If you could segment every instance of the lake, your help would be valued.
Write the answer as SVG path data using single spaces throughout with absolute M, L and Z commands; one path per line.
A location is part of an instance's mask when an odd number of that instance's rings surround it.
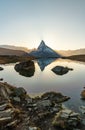
M 33 76 L 29 77 L 26 77 L 18 74 L 20 73 L 16 72 L 14 68 L 15 64 L 11 64 L 1 65 L 4 69 L 3 71 L 0 71 L 0 78 L 2 78 L 4 79 L 3 82 L 7 82 L 12 85 L 19 87 L 24 87 L 30 95 L 34 96 L 42 94 L 44 92 L 52 91 L 59 92 L 60 92 L 67 96 L 71 97 L 71 99 L 65 104 L 67 105 L 72 109 L 79 111 L 79 106 L 84 105 L 85 105 L 85 102 L 80 99 L 81 98 L 80 95 L 82 90 L 85 85 L 85 63 L 81 62 L 77 62 L 69 60 L 61 59 L 44 59 L 46 60 L 40 59 L 42 60 L 34 61 L 35 65 L 35 71 Z M 59 75 L 55 74 L 52 70 L 55 66 L 64 66 L 66 67 L 73 68 L 73 71 L 69 71 L 69 72 L 63 75 Z

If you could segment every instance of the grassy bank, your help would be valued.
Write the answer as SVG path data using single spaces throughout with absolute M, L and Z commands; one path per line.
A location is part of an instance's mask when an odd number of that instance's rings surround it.
M 33 57 L 25 56 L 10 56 L 4 55 L 2 56 L 1 54 L 0 59 L 0 64 L 14 63 L 24 61 L 31 60 L 35 59 Z M 65 59 L 69 59 L 79 61 L 85 62 L 85 55 L 72 55 L 74 56 L 62 57 Z
M 25 56 L 9 56 L 3 55 L 5 56 L 0 56 L 0 64 L 15 63 L 21 61 L 29 60 L 33 60 L 34 58 L 33 57 Z
M 72 60 L 73 60 L 85 62 L 85 55 L 72 55 L 74 56 L 65 57 Z

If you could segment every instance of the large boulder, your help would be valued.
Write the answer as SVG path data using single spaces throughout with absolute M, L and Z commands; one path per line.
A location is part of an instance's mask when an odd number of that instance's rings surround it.
M 52 69 L 52 70 L 55 74 L 59 75 L 63 75 L 69 72 L 70 71 L 74 70 L 71 68 L 61 66 L 57 66 Z
M 60 93 L 54 92 L 46 92 L 48 93 L 44 93 L 41 97 L 41 99 L 46 99 L 44 100 L 48 99 L 52 102 L 60 103 L 66 101 L 70 99 L 70 97 L 65 96 Z
M 20 104 L 24 103 L 21 101 L 26 99 L 25 98 L 27 93 L 24 88 L 20 87 L 15 89 L 14 90 L 11 95 L 11 100 L 12 98 L 13 103 L 22 103 Z
M 34 62 L 30 60 L 29 61 L 21 62 L 20 63 L 15 65 L 15 67 L 14 67 L 17 72 L 21 75 L 23 76 L 30 77 L 34 75 L 35 69 Z
M 20 111 L 19 109 L 14 108 L 12 104 L 8 102 L 4 103 L 1 103 L 0 101 L 0 130 L 2 130 L 9 129 L 14 127 L 19 123 L 20 119 L 19 117 Z
M 15 96 L 19 97 L 25 95 L 27 94 L 25 93 L 27 93 L 25 89 L 21 87 L 17 88 L 13 91 L 12 95 Z
M 73 112 L 73 111 L 66 108 L 64 108 L 64 109 L 60 111 L 56 114 L 52 123 L 54 127 L 59 127 L 66 130 L 73 130 L 74 128 L 78 128 L 78 125 L 80 122 L 81 121 L 80 116 L 78 113 Z
M 81 93 L 81 98 L 85 100 L 85 91 L 84 89 Z
M 0 78 L 0 81 L 3 81 L 3 78 Z
M 0 67 L 0 71 L 4 70 L 2 69 L 4 68 Z
M 11 87 L 9 86 L 5 83 L 0 83 L 0 102 L 1 102 L 5 100 L 10 100 L 9 97 L 9 96 L 12 92 Z

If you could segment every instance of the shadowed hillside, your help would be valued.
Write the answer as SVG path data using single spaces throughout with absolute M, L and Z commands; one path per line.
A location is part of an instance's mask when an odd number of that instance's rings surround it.
M 14 50 L 19 50 L 28 52 L 30 50 L 28 48 L 19 46 L 9 45 L 0 45 L 0 48 L 2 48 Z
M 29 49 L 26 47 L 17 46 L 11 45 L 0 45 L 0 48 L 2 48 L 14 50 L 20 50 L 18 51 L 22 50 L 20 51 L 30 52 L 34 50 L 35 50 L 35 48 L 31 49 Z
M 85 55 L 75 55 L 71 56 L 69 56 L 66 58 L 73 60 L 85 62 Z
M 14 50 L 2 48 L 0 48 L 0 55 L 12 55 L 21 56 L 26 54 L 26 52 L 19 50 Z

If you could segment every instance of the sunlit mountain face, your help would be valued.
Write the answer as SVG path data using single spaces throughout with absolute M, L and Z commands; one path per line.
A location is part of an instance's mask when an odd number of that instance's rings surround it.
M 44 41 L 42 40 L 36 51 L 31 51 L 33 52 L 29 53 L 30 56 L 34 56 L 38 58 L 39 57 L 45 58 L 48 57 L 52 58 L 53 57 L 60 58 L 62 56 L 60 55 L 52 49 L 46 45 Z

